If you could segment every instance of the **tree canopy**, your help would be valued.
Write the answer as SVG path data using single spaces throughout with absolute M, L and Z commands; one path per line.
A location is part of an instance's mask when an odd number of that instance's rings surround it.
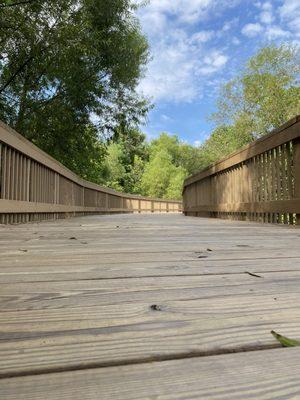
M 184 179 L 280 125 L 300 112 L 299 61 L 299 48 L 288 45 L 271 45 L 261 49 L 249 59 L 243 70 L 221 88 L 220 95 L 215 112 L 211 117 L 215 127 L 208 139 L 198 148 L 181 141 L 178 136 L 162 133 L 155 139 L 149 142 L 139 128 L 150 107 L 149 102 L 137 94 L 136 88 L 149 58 L 147 39 L 143 36 L 135 11 L 138 7 L 134 0 L 19 0 L 0 0 L 0 119 L 17 129 L 20 133 L 84 178 L 109 186 L 117 190 L 155 197 L 180 199 Z
M 264 134 L 279 126 L 296 115 L 300 113 L 300 99 L 299 74 L 300 70 L 299 57 L 299 48 L 287 45 L 276 46 L 272 45 L 259 50 L 247 63 L 244 69 L 232 80 L 224 85 L 221 89 L 216 113 L 211 117 L 215 122 L 216 126 L 206 141 L 198 148 L 180 142 L 178 137 L 163 134 L 157 139 L 153 140 L 150 146 L 150 159 L 145 168 L 145 172 L 142 178 L 142 189 L 145 194 L 158 195 L 168 198 L 180 198 L 182 184 L 185 177 L 196 172 L 221 159 Z
M 99 142 L 99 135 L 112 135 L 114 130 L 121 122 L 128 125 L 139 122 L 147 112 L 148 106 L 146 101 L 138 96 L 135 89 L 148 58 L 148 44 L 134 15 L 136 5 L 130 0 L 109 0 L 109 7 L 107 0 L 41 0 L 27 1 L 5 1 L 0 4 L 0 118 L 16 129 L 30 140 L 78 173 L 90 178 L 91 171 L 96 169 L 103 153 L 102 146 Z
M 299 47 L 284 44 L 279 46 L 273 45 L 262 48 L 252 57 L 248 61 L 243 71 L 234 79 L 225 84 L 221 90 L 219 99 L 217 105 L 217 111 L 212 115 L 212 119 L 216 122 L 218 127 L 224 125 L 233 127 L 239 136 L 243 134 L 250 139 L 251 137 L 256 138 L 281 125 L 296 115 L 300 113 L 300 95 L 299 78 L 300 68 Z

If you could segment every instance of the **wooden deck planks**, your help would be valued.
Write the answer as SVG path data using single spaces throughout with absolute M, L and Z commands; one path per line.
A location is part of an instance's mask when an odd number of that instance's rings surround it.
M 211 368 L 206 372 L 208 381 L 214 378 L 214 361 L 224 356 L 231 363 L 243 364 L 250 355 L 254 363 L 265 355 L 272 358 L 280 350 L 280 357 L 286 356 L 286 369 L 290 365 L 299 370 L 298 353 L 284 349 L 274 351 L 270 349 L 279 346 L 270 334 L 272 328 L 295 338 L 300 336 L 300 231 L 294 228 L 219 220 L 190 218 L 177 215 L 119 215 L 86 217 L 45 223 L 0 227 L 0 378 L 0 390 L 10 399 L 37 398 L 40 388 L 48 382 L 50 386 L 62 381 L 62 398 L 100 398 L 96 397 L 72 397 L 66 386 L 73 375 L 67 371 L 94 368 L 89 371 L 78 371 L 78 385 L 83 385 L 90 377 L 102 379 L 111 371 L 113 384 L 121 390 L 122 382 L 113 374 L 120 368 L 137 383 L 140 369 L 146 373 L 157 377 L 163 365 L 174 365 L 174 379 L 189 380 L 188 370 L 181 379 L 178 372 L 193 360 L 199 367 L 210 362 Z M 148 393 L 136 398 L 129 389 L 123 398 L 117 390 L 108 397 L 106 386 L 91 381 L 103 399 L 157 398 L 148 385 Z M 202 390 L 209 390 L 205 379 L 197 383 L 195 394 L 183 396 L 180 391 L 166 392 L 166 399 L 198 398 Z M 294 387 L 287 384 L 287 393 L 293 393 Z M 221 353 L 249 351 L 238 355 Z M 53 393 L 47 393 L 45 399 L 55 398 Z M 244 394 L 242 387 L 237 390 L 237 396 Z M 267 384 L 264 389 L 268 394 L 272 387 Z M 216 392 L 213 398 L 226 399 Z M 163 377 L 158 386 L 164 391 Z M 29 391 L 21 392 L 22 382 Z M 35 377 L 21 377 L 34 374 L 42 374 Z M 196 377 L 196 368 L 190 375 Z M 167 361 L 181 357 L 180 361 Z M 258 365 L 261 374 L 264 367 Z M 142 364 L 137 369 L 133 364 Z
M 162 311 L 152 311 L 147 303 L 130 304 L 113 306 L 70 309 L 70 313 L 58 309 L 48 313 L 29 313 L 20 317 L 21 321 L 16 321 L 16 314 L 8 313 L 7 317 L 11 321 L 3 330 L 0 339 L 0 376 L 64 369 L 76 369 L 89 364 L 99 366 L 117 365 L 134 362 L 174 358 L 195 354 L 202 355 L 241 351 L 272 347 L 277 345 L 270 333 L 272 329 L 282 331 L 293 337 L 297 337 L 300 327 L 300 318 L 299 305 L 300 296 L 279 296 L 279 301 L 270 295 L 256 298 L 249 296 L 245 298 L 214 299 L 213 307 L 208 300 L 168 302 L 162 303 Z
M 97 399 L 106 400 L 156 400 L 160 399 L 167 400 L 207 399 L 214 400 L 243 400 L 247 399 L 264 400 L 276 400 L 299 399 L 300 387 L 299 379 L 300 369 L 300 350 L 295 349 L 281 349 L 217 356 L 187 359 L 99 369 L 92 369 L 35 376 L 30 376 L 0 381 L 0 395 L 6 400 L 39 400 L 43 399 L 54 400 L 64 400 L 68 399 L 77 400 L 93 400 Z

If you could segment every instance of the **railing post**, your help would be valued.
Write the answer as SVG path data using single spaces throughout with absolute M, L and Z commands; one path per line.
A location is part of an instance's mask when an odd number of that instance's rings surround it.
M 75 204 L 75 195 L 74 184 L 72 181 L 72 184 L 71 189 L 72 187 L 71 194 L 71 205 L 74 206 Z
M 25 199 L 23 200 L 29 201 L 30 199 L 30 184 L 31 184 L 30 180 L 30 176 L 31 162 L 30 158 L 25 161 L 26 169 L 26 178 L 25 195 Z
M 293 155 L 294 175 L 294 198 L 295 198 L 299 199 L 299 203 L 300 203 L 300 138 L 299 138 L 293 142 Z M 296 225 L 300 225 L 300 214 L 296 213 Z
M 31 182 L 31 159 L 25 159 L 25 173 L 26 179 L 24 183 L 25 191 L 25 195 L 24 200 L 28 202 L 30 201 L 30 188 L 32 183 Z M 25 218 L 26 222 L 29 222 L 30 218 L 30 214 L 26 213 Z
M 24 138 L 20 138 L 18 134 L 0 123 L 0 222 L 7 223 L 13 222 L 38 221 L 53 218 L 62 218 L 77 214 L 97 213 L 101 210 L 105 213 L 111 213 L 115 211 L 124 212 L 128 211 L 139 212 L 172 211 L 172 206 L 162 200 L 158 201 L 144 197 L 129 195 L 114 191 L 107 190 L 101 186 L 89 183 L 77 176 Z
M 105 207 L 108 212 L 109 206 L 109 197 L 108 193 L 106 193 L 105 202 Z
M 59 194 L 59 174 L 55 172 L 54 189 L 55 194 L 54 198 L 55 196 L 55 200 L 54 202 L 55 204 L 59 204 L 60 203 Z

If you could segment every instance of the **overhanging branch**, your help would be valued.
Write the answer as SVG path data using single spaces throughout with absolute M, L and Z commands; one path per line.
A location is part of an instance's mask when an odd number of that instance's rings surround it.
M 9 2 L 5 4 L 1 4 L 0 7 L 0 8 L 4 8 L 17 6 L 22 5 L 29 4 L 33 2 L 33 0 L 24 0 L 26 1 L 21 1 L 13 3 L 9 3 Z

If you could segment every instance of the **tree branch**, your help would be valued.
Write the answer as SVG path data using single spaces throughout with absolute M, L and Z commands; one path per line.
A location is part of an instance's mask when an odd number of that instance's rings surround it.
M 19 67 L 11 76 L 8 80 L 0 89 L 0 94 L 13 82 L 17 75 L 18 76 L 32 60 L 35 57 L 31 56 L 23 63 L 23 64 L 19 66 Z
M 0 7 L 1 8 L 13 7 L 16 6 L 28 4 L 32 3 L 35 0 L 23 0 L 25 1 L 21 1 L 13 3 L 1 4 Z
M 9 79 L 0 89 L 0 95 L 14 80 L 25 68 L 35 57 L 37 55 L 31 55 L 23 64 L 19 66 L 19 67 Z M 48 34 L 52 34 L 51 33 L 54 29 L 59 21 L 59 18 L 61 17 L 58 17 L 52 27 L 49 29 Z M 40 38 L 40 42 L 37 43 L 36 48 L 40 45 L 45 38 Z M 47 48 L 43 47 L 39 50 L 39 53 L 43 53 L 46 49 Z M 27 1 L 30 2 L 30 0 Z

